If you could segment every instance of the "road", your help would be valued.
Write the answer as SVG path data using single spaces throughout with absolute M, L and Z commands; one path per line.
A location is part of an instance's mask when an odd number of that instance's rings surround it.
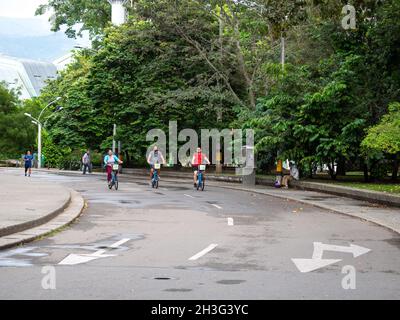
M 54 182 L 71 187 L 81 193 L 87 202 L 87 207 L 78 221 L 67 228 L 48 237 L 21 247 L 0 251 L 0 299 L 381 299 L 400 299 L 400 236 L 374 224 L 302 204 L 262 195 L 210 186 L 203 192 L 194 190 L 189 181 L 171 182 L 161 180 L 159 189 L 153 191 L 144 177 L 120 177 L 120 190 L 108 190 L 103 176 L 67 176 L 36 172 L 31 178 Z M 339 251 L 322 251 L 323 259 L 336 259 L 336 262 L 309 272 L 301 272 L 292 259 L 312 259 L 314 243 L 339 246 Z M 352 266 L 355 272 L 351 280 L 356 288 L 344 289 L 343 280 L 348 274 L 342 272 L 344 266 Z M 54 290 L 43 285 L 47 266 L 54 267 L 55 277 Z M 343 247 L 351 248 L 350 244 L 370 249 L 356 257 Z

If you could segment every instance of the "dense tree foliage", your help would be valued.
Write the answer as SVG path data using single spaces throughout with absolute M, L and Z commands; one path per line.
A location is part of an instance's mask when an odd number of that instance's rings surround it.
M 14 158 L 19 156 L 27 150 L 31 150 L 34 145 L 36 135 L 33 124 L 31 122 L 23 113 L 32 111 L 32 104 L 28 102 L 24 109 L 18 98 L 17 92 L 8 89 L 5 84 L 0 83 L 0 158 Z
M 118 137 L 135 161 L 143 158 L 145 133 L 152 128 L 167 128 L 169 120 L 178 120 L 180 128 L 242 127 L 255 129 L 259 164 L 262 169 L 272 168 L 277 157 L 294 160 L 299 163 L 304 175 L 311 175 L 317 166 L 327 165 L 332 178 L 345 173 L 347 168 L 364 170 L 366 179 L 370 178 L 368 173 L 391 161 L 395 170 L 398 155 L 396 138 L 400 128 L 396 119 L 395 103 L 388 112 L 389 104 L 400 101 L 400 1 L 358 0 L 351 3 L 356 9 L 356 29 L 345 30 L 342 26 L 342 8 L 348 1 L 322 0 L 307 1 L 255 0 L 251 1 L 139 0 L 127 2 L 129 22 L 120 27 L 109 26 L 110 7 L 105 1 L 79 0 L 50 1 L 47 7 L 55 11 L 54 30 L 65 24 L 70 27 L 79 22 L 96 37 L 95 52 L 88 50 L 77 53 L 77 61 L 44 91 L 42 99 L 48 100 L 57 95 L 63 95 L 64 112 L 51 118 L 50 137 L 62 147 L 81 148 L 88 146 L 98 149 L 110 146 L 113 122 L 119 124 Z M 280 66 L 282 38 L 285 38 L 285 67 Z M 67 28 L 69 36 L 78 35 Z M 41 7 L 37 12 L 41 14 L 46 7 Z

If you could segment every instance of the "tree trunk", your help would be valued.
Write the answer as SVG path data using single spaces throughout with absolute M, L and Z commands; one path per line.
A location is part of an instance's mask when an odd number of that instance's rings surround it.
M 336 180 L 337 174 L 337 172 L 335 172 L 334 167 L 334 163 L 330 164 L 328 164 L 328 168 L 329 172 L 330 175 L 332 180 Z
M 346 172 L 346 162 L 344 158 L 340 158 L 337 165 L 337 175 L 341 176 L 345 176 Z
M 363 164 L 364 180 L 365 182 L 369 182 L 369 178 L 368 167 L 366 160 L 365 160 Z
M 314 167 L 314 165 L 311 161 L 311 163 L 309 163 L 309 171 L 308 178 L 312 179 L 313 178 L 313 174 L 314 170 L 313 171 Z
M 398 177 L 399 165 L 400 163 L 399 158 L 399 154 L 396 154 L 394 159 L 393 166 L 392 175 L 391 179 L 394 181 L 396 181 Z

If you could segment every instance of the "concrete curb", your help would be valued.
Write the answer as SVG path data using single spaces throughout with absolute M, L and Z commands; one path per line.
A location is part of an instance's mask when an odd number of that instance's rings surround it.
M 54 210 L 46 215 L 34 220 L 27 221 L 22 223 L 2 228 L 0 228 L 0 237 L 4 237 L 10 235 L 37 227 L 46 223 L 53 219 L 66 209 L 70 204 L 71 200 L 71 192 L 69 192 L 69 196 L 66 202 L 58 208 Z
M 393 195 L 382 192 L 374 191 L 362 190 L 348 187 L 344 186 L 339 186 L 320 183 L 314 182 L 301 181 L 297 181 L 293 184 L 295 188 L 305 190 L 311 191 L 315 191 L 346 197 L 365 201 L 387 205 L 392 206 L 400 207 L 400 196 Z
M 82 196 L 77 192 L 69 188 L 70 192 L 70 201 L 68 202 L 68 206 L 63 209 L 61 213 L 60 212 L 52 219 L 41 225 L 19 232 L 6 236 L 0 238 L 0 249 L 6 249 L 11 247 L 29 242 L 45 236 L 62 228 L 70 224 L 76 220 L 82 213 L 85 206 L 85 202 Z

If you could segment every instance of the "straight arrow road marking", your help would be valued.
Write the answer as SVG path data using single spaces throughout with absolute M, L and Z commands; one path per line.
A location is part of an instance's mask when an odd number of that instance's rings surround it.
M 129 238 L 125 238 L 121 240 L 111 245 L 110 244 L 110 248 L 116 248 L 120 246 L 130 240 Z
M 91 254 L 71 254 L 69 255 L 60 262 L 59 261 L 59 265 L 75 265 L 85 263 L 96 259 L 109 257 L 116 256 L 114 255 L 104 255 L 105 250 L 100 250 L 96 252 Z
M 75 265 L 89 262 L 90 261 L 101 258 L 103 258 L 112 257 L 116 255 L 106 254 L 106 250 L 102 249 L 90 254 L 71 254 L 69 255 L 60 262 L 57 264 L 62 265 Z M 125 239 L 120 240 L 109 246 L 109 248 L 116 248 L 130 240 L 129 238 L 123 238 Z
M 321 268 L 341 261 L 341 259 L 323 259 L 322 257 L 324 251 L 333 251 L 338 252 L 349 253 L 353 254 L 354 259 L 355 258 L 367 253 L 372 250 L 367 248 L 352 244 L 349 246 L 340 246 L 336 245 L 324 244 L 320 242 L 313 242 L 314 248 L 313 254 L 311 259 L 291 259 L 296 266 L 300 272 L 305 273 L 313 271 Z
M 218 246 L 218 244 L 212 244 L 210 245 L 206 248 L 201 251 L 188 259 L 189 260 L 196 260 L 203 256 Z

